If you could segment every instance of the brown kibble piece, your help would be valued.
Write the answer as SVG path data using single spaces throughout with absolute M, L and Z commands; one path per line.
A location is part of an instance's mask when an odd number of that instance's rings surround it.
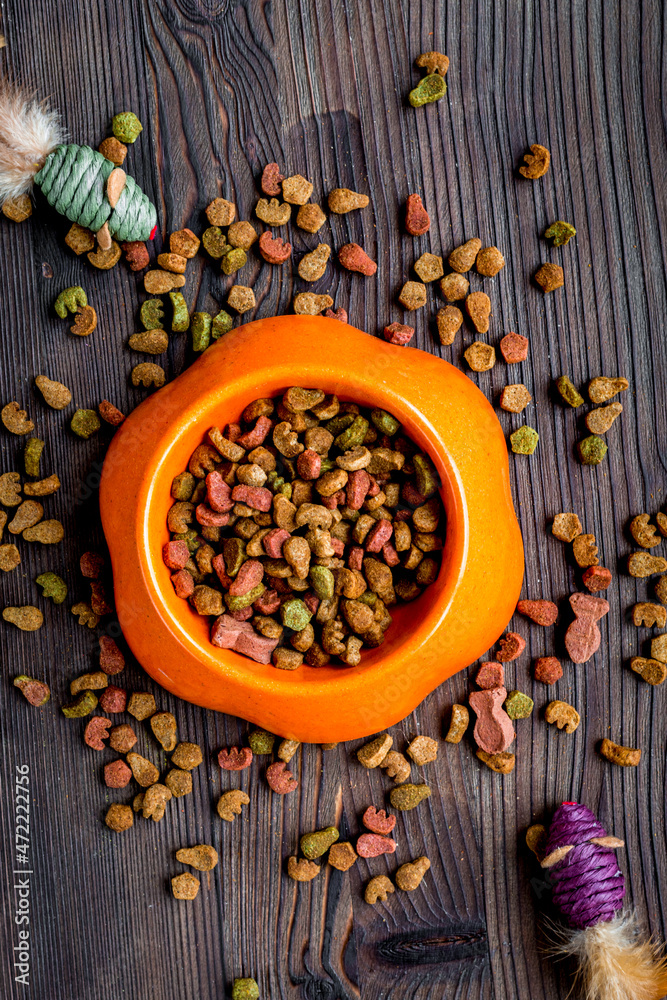
M 153 695 L 145 692 L 133 692 L 129 699 L 127 707 L 127 712 L 139 721 L 143 721 L 156 713 L 156 704 Z
M 664 628 L 667 624 L 667 609 L 661 605 L 645 602 L 634 604 L 632 611 L 632 618 L 635 626 L 654 627 Z
M 491 246 L 480 249 L 476 258 L 476 266 L 478 273 L 484 276 L 493 277 L 505 266 L 505 260 L 502 254 L 498 248 L 494 246 Z
M 306 254 L 299 263 L 298 268 L 299 275 L 303 280 L 311 282 L 319 280 L 325 272 L 326 268 L 331 252 L 331 248 L 326 244 L 321 243 L 312 251 Z
M 187 259 L 178 253 L 165 253 L 159 254 L 157 260 L 159 266 L 165 270 L 177 274 L 184 274 L 187 266 Z
M 543 176 L 547 173 L 550 163 L 550 153 L 547 148 L 539 144 L 532 144 L 530 147 L 530 153 L 526 153 L 523 158 L 526 163 L 519 168 L 520 174 L 526 178 L 534 180 Z
M 555 516 L 552 527 L 552 534 L 558 539 L 565 542 L 573 542 L 576 537 L 582 534 L 583 529 L 579 517 L 573 513 L 560 513 Z
M 506 411 L 518 413 L 522 412 L 531 401 L 532 397 L 524 384 L 513 384 L 505 387 L 502 391 L 500 399 L 500 408 Z
M 121 247 L 128 265 L 132 271 L 138 271 L 143 270 L 149 266 L 150 262 L 150 256 L 146 244 L 140 241 L 127 241 L 122 243 Z
M 464 356 L 471 370 L 478 372 L 482 372 L 490 370 L 495 365 L 496 359 L 495 350 L 493 346 L 480 341 L 476 341 L 464 352 Z
M 564 272 L 561 266 L 551 263 L 543 263 L 535 275 L 535 280 L 545 294 L 549 293 L 563 286 L 564 284 Z
M 407 748 L 407 752 L 412 759 L 419 767 L 436 760 L 438 752 L 438 745 L 436 740 L 426 736 L 419 736 L 412 740 Z
M 580 721 L 579 713 L 570 705 L 562 701 L 555 700 L 549 703 L 545 711 L 545 720 L 551 724 L 555 723 L 559 729 L 564 729 L 566 733 L 573 733 L 579 725 Z
M 588 430 L 593 434 L 600 435 L 606 433 L 619 415 L 623 412 L 623 406 L 619 403 L 613 403 L 608 406 L 595 409 L 587 414 L 585 420 Z
M 105 816 L 105 825 L 115 832 L 122 832 L 132 827 L 134 820 L 132 806 L 115 803 L 109 807 Z
M 475 683 L 482 689 L 486 690 L 505 686 L 504 673 L 504 667 L 500 662 L 488 661 L 482 663 L 475 676 Z
M 459 744 L 469 724 L 469 714 L 468 710 L 465 706 L 453 703 L 449 728 L 445 738 L 448 743 Z
M 4 572 L 10 572 L 18 566 L 21 561 L 20 554 L 17 548 L 14 544 L 5 544 L 0 546 L 0 570 Z
M 330 295 L 321 294 L 309 293 L 299 293 L 294 297 L 293 304 L 295 314 L 300 315 L 316 315 L 333 306 L 333 300 Z
M 463 320 L 463 316 L 461 312 L 457 307 L 450 305 L 440 309 L 437 314 L 436 321 L 439 338 L 442 345 L 447 346 L 452 344 L 458 331 L 462 324 Z
M 602 740 L 599 753 L 612 763 L 625 767 L 635 767 L 639 764 L 641 757 L 642 750 L 617 744 L 606 738 Z
M 491 303 L 489 297 L 483 292 L 474 292 L 467 296 L 465 303 L 466 309 L 471 320 L 475 328 L 478 333 L 484 333 L 488 332 L 489 326 L 489 320 L 491 313 Z
M 104 157 L 112 162 L 117 166 L 122 166 L 128 151 L 126 145 L 121 142 L 114 136 L 104 139 L 98 148 L 98 150 Z
M 537 600 L 522 600 L 518 602 L 516 610 L 521 614 L 526 616 L 536 623 L 542 626 L 549 626 L 554 624 L 558 617 L 558 610 L 557 605 L 553 602 L 542 599 Z
M 109 734 L 109 744 L 111 748 L 120 753 L 128 753 L 137 742 L 137 738 L 131 726 L 127 724 L 123 724 L 112 728 Z
M 601 376 L 593 379 L 589 382 L 588 391 L 591 402 L 598 404 L 607 401 L 619 392 L 625 391 L 629 388 L 629 384 L 628 380 L 622 377 L 612 378 Z
M 126 758 L 134 777 L 138 784 L 145 788 L 151 786 L 159 780 L 159 772 L 156 766 L 146 758 L 136 753 L 128 753 Z
M 269 202 L 265 199 L 260 199 L 256 206 L 255 211 L 257 217 L 271 227 L 279 227 L 285 225 L 289 222 L 291 215 L 291 206 L 285 202 L 281 203 L 277 198 L 272 198 Z
M 297 214 L 296 221 L 297 226 L 307 232 L 314 234 L 318 232 L 326 221 L 326 216 L 319 205 L 312 203 L 301 205 Z
M 563 676 L 563 671 L 559 660 L 555 657 L 542 657 L 535 660 L 534 674 L 535 680 L 543 683 L 547 685 L 553 684 Z
M 87 254 L 87 258 L 92 265 L 98 269 L 103 270 L 109 270 L 118 264 L 121 254 L 121 249 L 119 245 L 116 241 L 112 240 L 110 249 L 104 249 L 101 247 L 95 252 L 91 252 Z
M 476 756 L 492 770 L 498 773 L 506 774 L 510 773 L 514 770 L 516 759 L 514 754 L 506 751 L 494 754 L 490 754 L 480 748 L 476 752 Z
M 210 225 L 215 226 L 225 227 L 229 226 L 233 223 L 236 216 L 236 207 L 234 203 L 222 198 L 215 198 L 207 207 L 205 211 Z
M 195 899 L 199 891 L 200 885 L 200 881 L 189 873 L 183 873 L 171 879 L 172 891 L 174 898 L 184 900 L 191 900 Z
M 313 185 L 305 178 L 301 175 L 297 174 L 286 178 L 282 182 L 282 194 L 286 202 L 297 205 L 304 205 L 310 198 L 313 191 Z
M 382 764 L 391 748 L 393 743 L 393 739 L 388 733 L 378 737 L 369 743 L 361 747 L 357 752 L 357 757 L 360 763 L 366 768 L 371 769 L 378 767 Z
M 64 384 L 48 379 L 45 375 L 40 375 L 35 378 L 35 382 L 47 405 L 56 410 L 61 410 L 71 403 L 72 395 L 69 389 Z
M 243 805 L 248 805 L 250 801 L 249 796 L 244 792 L 240 790 L 232 790 L 222 794 L 216 806 L 217 812 L 221 819 L 230 822 L 234 821 L 235 816 L 241 814 Z
M 573 555 L 578 565 L 582 568 L 599 565 L 598 550 L 594 534 L 578 534 L 573 540 Z
M 5 199 L 2 205 L 2 212 L 5 217 L 17 223 L 21 223 L 32 215 L 32 203 L 29 194 L 24 194 L 14 197 Z
M 411 766 L 407 759 L 399 751 L 390 750 L 381 762 L 379 766 L 387 772 L 388 777 L 392 777 L 396 784 L 401 784 L 407 781 L 411 774 Z
M 233 285 L 228 294 L 227 302 L 230 307 L 234 309 L 237 313 L 242 314 L 256 307 L 256 302 L 253 290 L 249 286 Z
M 177 723 L 175 718 L 171 712 L 157 712 L 150 719 L 151 728 L 155 737 L 165 751 L 170 752 L 176 747 L 177 739 Z
M 507 632 L 499 641 L 500 651 L 496 653 L 496 660 L 501 663 L 513 661 L 519 657 L 525 648 L 526 642 L 519 634 L 512 632 Z
M 380 875 L 372 878 L 368 883 L 365 889 L 364 898 L 366 902 L 373 905 L 379 901 L 385 902 L 388 895 L 395 892 L 394 886 L 390 880 L 386 875 Z
M 208 871 L 212 870 L 217 866 L 219 859 L 217 851 L 210 845 L 199 845 L 189 848 L 181 848 L 176 853 L 176 860 L 180 862 L 191 866 L 200 871 Z
M 328 206 L 331 212 L 338 214 L 344 214 L 355 209 L 364 208 L 368 206 L 369 202 L 369 197 L 346 188 L 336 188 L 329 193 L 328 200 Z
M 522 362 L 527 359 L 529 343 L 528 338 L 511 331 L 501 339 L 499 347 L 504 359 L 507 364 L 512 364 Z
M 203 757 L 201 749 L 197 744 L 190 742 L 181 742 L 177 746 L 172 755 L 171 760 L 173 765 L 183 770 L 191 771 L 202 763 Z
M 112 426 L 118 426 L 124 421 L 125 416 L 120 410 L 107 400 L 102 400 L 98 406 L 98 412 L 100 417 L 107 423 Z
M 447 73 L 449 65 L 449 59 L 445 54 L 435 51 L 429 51 L 420 54 L 414 62 L 420 68 L 425 68 L 428 74 L 437 73 L 444 77 Z
M 443 296 L 450 302 L 458 301 L 465 299 L 469 289 L 469 283 L 467 279 L 457 272 L 454 272 L 442 278 L 440 282 L 440 289 Z
M 628 559 L 628 571 L 631 577 L 642 578 L 667 571 L 667 562 L 664 558 L 651 555 L 646 552 L 635 552 Z
M 422 254 L 414 264 L 414 269 L 421 281 L 427 283 L 437 280 L 443 276 L 443 264 L 442 257 L 427 252 Z
M 146 362 L 136 365 L 132 370 L 131 375 L 131 379 L 133 386 L 137 387 L 141 384 L 145 387 L 151 387 L 160 388 L 165 384 L 166 378 L 164 370 L 158 365 L 153 363 Z
M 144 277 L 144 288 L 147 293 L 151 295 L 160 295 L 185 286 L 185 277 L 181 274 L 177 274 L 161 270 L 149 270 Z
M 104 782 L 107 787 L 112 788 L 123 788 L 128 785 L 132 777 L 132 772 L 123 760 L 119 759 L 109 763 L 104 766 Z
M 469 271 L 472 267 L 481 248 L 481 240 L 474 238 L 459 246 L 452 251 L 448 258 L 448 262 L 453 271 L 463 274 Z
M 425 234 L 430 228 L 430 218 L 422 203 L 421 197 L 417 194 L 410 194 L 407 199 L 406 206 L 405 227 L 408 234 L 416 236 Z
M 192 793 L 192 777 L 191 773 L 177 768 L 172 768 L 167 774 L 165 778 L 165 784 L 169 789 L 174 797 L 181 797 Z
M 650 515 L 643 513 L 634 517 L 630 524 L 630 532 L 635 542 L 643 548 L 651 548 L 656 546 L 661 543 L 661 538 L 657 533 L 657 529 L 654 525 L 650 524 Z
M 128 343 L 131 349 L 140 352 L 156 355 L 162 354 L 167 350 L 169 342 L 169 337 L 167 331 L 160 329 L 155 329 L 134 334 L 130 336 Z
M 339 842 L 332 845 L 328 854 L 328 863 L 333 867 L 341 871 L 348 871 L 356 861 L 358 856 L 350 842 Z
M 403 286 L 398 298 L 399 303 L 408 311 L 414 311 L 426 305 L 427 298 L 426 287 L 422 282 L 408 281 Z
M 32 527 L 24 529 L 22 536 L 26 541 L 32 542 L 36 541 L 42 544 L 57 544 L 64 538 L 64 528 L 60 521 L 56 519 L 50 519 L 39 522 Z
M 667 664 L 656 659 L 639 657 L 633 657 L 630 662 L 631 669 L 640 676 L 643 680 L 652 685 L 658 685 L 662 684 L 667 676 Z
M 89 252 L 93 250 L 95 245 L 95 238 L 92 232 L 76 223 L 73 223 L 65 238 L 65 242 L 73 251 L 78 256 L 85 252 Z
M 30 433 L 34 428 L 34 423 L 27 416 L 26 411 L 20 409 L 19 405 L 15 400 L 5 405 L 0 412 L 0 417 L 6 429 L 12 433 L 18 435 L 24 435 Z
M 95 671 L 80 676 L 71 681 L 70 686 L 70 692 L 72 696 L 78 695 L 81 691 L 90 690 L 104 690 L 108 685 L 108 679 L 106 674 L 101 671 Z
M 300 882 L 307 882 L 312 880 L 319 874 L 322 869 L 315 862 L 302 858 L 290 857 L 288 859 L 287 872 L 289 877 L 294 880 Z

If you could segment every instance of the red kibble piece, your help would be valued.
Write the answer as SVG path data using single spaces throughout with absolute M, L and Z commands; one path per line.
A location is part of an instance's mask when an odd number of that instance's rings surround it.
M 124 761 L 119 759 L 105 765 L 104 770 L 104 781 L 108 788 L 125 788 L 132 778 L 132 772 L 130 768 Z
M 496 653 L 496 658 L 498 662 L 509 662 L 518 658 L 525 648 L 526 642 L 518 633 L 508 632 L 499 641 L 500 651 Z
M 382 476 L 379 474 L 376 476 L 370 475 L 369 477 L 370 481 L 367 496 L 370 498 L 375 497 L 380 491 L 380 481 L 382 480 Z
M 506 363 L 511 364 L 521 362 L 526 360 L 528 352 L 529 340 L 524 336 L 511 332 L 501 339 L 499 346 L 504 359 Z
M 411 519 L 413 511 L 409 510 L 403 509 L 401 510 L 397 510 L 394 515 L 394 522 L 399 521 L 408 521 Z
M 392 537 L 393 529 L 391 522 L 385 519 L 381 519 L 375 523 L 367 535 L 365 543 L 365 548 L 367 552 L 380 552 L 387 541 Z
M 206 504 L 202 503 L 196 507 L 195 514 L 196 519 L 199 524 L 204 527 L 222 527 L 226 526 L 229 520 L 229 513 L 220 513 L 215 511 Z
M 242 502 L 256 510 L 267 512 L 272 508 L 273 495 L 270 490 L 263 487 L 254 487 L 243 484 L 239 484 L 234 487 L 232 491 L 232 498 L 236 501 Z
M 430 218 L 422 203 L 421 197 L 417 194 L 410 194 L 407 199 L 406 204 L 405 228 L 408 233 L 413 236 L 422 235 L 430 229 Z
M 270 197 L 277 197 L 281 195 L 281 184 L 284 178 L 277 163 L 273 162 L 266 165 L 263 171 L 261 179 L 261 188 L 264 194 Z
M 365 826 L 374 833 L 383 835 L 387 835 L 392 832 L 396 824 L 396 816 L 393 815 L 387 816 L 385 810 L 376 810 L 373 805 L 367 808 L 362 817 L 362 821 Z
M 596 621 L 607 615 L 610 609 L 609 603 L 605 599 L 595 597 L 589 594 L 579 593 L 575 593 L 570 596 L 569 601 L 573 612 L 576 618 L 591 617 Z
M 393 839 L 372 833 L 362 834 L 358 839 L 356 845 L 356 849 L 358 856 L 366 858 L 377 857 L 383 854 L 391 854 L 395 852 L 396 848 L 396 843 Z
M 279 595 L 275 589 L 267 589 L 257 599 L 252 606 L 257 613 L 265 615 L 270 615 L 276 612 L 279 608 L 281 603 Z
M 259 447 L 264 441 L 272 426 L 272 421 L 265 415 L 260 415 L 257 420 L 253 429 L 242 434 L 238 438 L 236 443 L 249 450 Z
M 241 426 L 237 423 L 229 423 L 223 429 L 223 437 L 235 444 L 239 439 L 241 435 Z
M 308 591 L 303 598 L 304 603 L 313 616 L 316 613 L 320 603 L 320 600 L 313 591 Z
M 331 538 L 331 545 L 334 551 L 334 555 L 338 557 L 342 557 L 344 553 L 345 546 L 342 540 L 333 536 Z
M 189 550 L 186 542 L 182 540 L 177 540 L 168 542 L 163 546 L 162 553 L 164 563 L 170 569 L 175 570 L 179 570 L 183 568 L 189 560 L 190 556 Z
M 252 764 L 253 756 L 253 751 L 249 748 L 241 748 L 233 747 L 228 750 L 226 749 L 221 750 L 218 755 L 218 763 L 221 768 L 225 770 L 236 771 L 244 770 Z
M 93 552 L 85 552 L 80 558 L 80 569 L 82 576 L 88 579 L 94 580 L 98 579 L 104 566 L 105 560 L 100 554 Z
M 371 480 L 369 475 L 365 469 L 349 472 L 346 488 L 346 502 L 347 506 L 354 510 L 360 510 L 369 490 Z
M 325 317 L 335 319 L 341 322 L 346 323 L 348 322 L 348 314 L 346 310 L 339 306 L 335 311 L 331 309 L 327 309 L 324 314 Z
M 401 490 L 401 494 L 403 501 L 411 506 L 418 507 L 423 505 L 426 499 L 425 496 L 420 493 L 412 483 L 408 482 L 403 485 Z
M 521 614 L 529 618 L 535 623 L 546 627 L 554 624 L 558 617 L 558 609 L 555 603 L 545 600 L 522 600 L 517 603 L 517 611 Z
M 319 503 L 328 509 L 333 510 L 346 503 L 346 495 L 345 491 L 341 489 L 331 496 L 327 497 L 321 497 Z
M 239 635 L 243 632 L 254 632 L 252 625 L 248 624 L 247 622 L 235 620 L 229 613 L 225 613 L 216 619 L 211 628 L 211 643 L 221 648 L 233 649 Z
M 150 260 L 149 252 L 144 242 L 138 241 L 127 241 L 120 244 L 127 263 L 132 271 L 138 271 L 148 267 Z
M 266 775 L 267 781 L 272 790 L 279 795 L 287 794 L 295 790 L 298 786 L 298 782 L 287 768 L 287 763 L 283 761 L 279 761 L 272 764 L 267 768 Z
M 264 566 L 258 559 L 250 559 L 243 563 L 229 588 L 229 594 L 233 596 L 242 596 L 248 593 L 261 582 L 264 574 Z
M 113 613 L 114 609 L 113 602 L 107 599 L 105 586 L 101 581 L 97 580 L 90 581 L 91 595 L 90 605 L 95 614 L 101 617 L 105 615 Z
M 597 598 L 589 594 L 577 593 L 570 596 L 570 603 L 575 616 L 575 621 L 570 624 L 565 635 L 565 645 L 571 660 L 575 663 L 585 663 L 591 658 L 600 646 L 601 636 L 597 621 L 609 612 L 609 605 L 607 601 L 601 598 Z
M 361 246 L 355 243 L 348 243 L 340 248 L 338 252 L 338 258 L 341 266 L 348 270 L 360 273 L 366 276 L 370 276 L 376 273 L 377 269 L 377 265 L 366 253 Z
M 480 688 L 485 689 L 491 689 L 504 686 L 504 669 L 501 663 L 489 661 L 482 663 L 475 677 L 475 681 Z
M 253 616 L 254 612 L 252 606 L 248 606 L 248 607 L 231 611 L 228 612 L 230 616 L 234 618 L 237 621 L 243 622 L 249 620 Z
M 553 684 L 563 676 L 562 666 L 556 657 L 544 657 L 536 659 L 534 669 L 534 679 L 547 685 Z
M 319 477 L 321 468 L 321 456 L 315 451 L 311 449 L 306 449 L 297 457 L 297 470 L 300 477 L 305 480 L 314 480 Z
M 269 263 L 274 264 L 281 264 L 288 260 L 292 252 L 292 244 L 284 241 L 280 236 L 273 236 L 271 232 L 267 230 L 260 236 L 258 244 L 261 256 Z
M 503 686 L 494 688 L 473 692 L 469 695 L 469 706 L 474 710 L 477 716 L 473 735 L 476 743 L 481 749 L 490 754 L 500 753 L 506 751 L 515 738 L 515 732 L 511 720 L 502 706 L 507 697 L 507 691 Z
M 112 723 L 110 719 L 100 716 L 95 716 L 90 720 L 85 729 L 84 734 L 84 742 L 90 747 L 98 751 L 102 751 L 107 747 L 103 741 L 109 737 L 108 731 Z
M 212 471 L 206 477 L 207 499 L 209 505 L 215 512 L 224 513 L 231 511 L 234 505 L 234 502 L 231 496 L 231 488 L 224 480 L 220 472 L 216 471 Z
M 401 346 L 406 346 L 413 337 L 415 330 L 410 326 L 396 322 L 384 327 L 383 334 L 386 341 L 391 344 Z
M 232 580 L 226 572 L 226 567 L 223 554 L 221 553 L 212 558 L 211 564 L 223 588 L 227 589 L 231 586 Z
M 107 423 L 112 426 L 118 426 L 125 420 L 125 415 L 108 400 L 102 400 L 98 405 L 98 412 L 101 418 Z
M 171 579 L 175 591 L 178 597 L 186 599 L 191 596 L 194 591 L 194 580 L 190 573 L 184 569 L 172 574 Z
M 591 593 L 595 593 L 601 590 L 605 590 L 610 586 L 612 578 L 612 574 L 610 570 L 600 566 L 590 566 L 583 572 L 582 579 L 584 585 Z
M 127 700 L 127 691 L 115 685 L 110 684 L 101 694 L 99 698 L 99 707 L 105 712 L 109 714 L 120 714 L 126 710 Z
M 386 564 L 392 568 L 400 564 L 400 558 L 394 547 L 390 542 L 386 542 L 382 548 L 383 557 Z
M 282 528 L 273 528 L 262 538 L 262 544 L 265 551 L 268 556 L 273 559 L 278 559 L 282 557 L 282 548 L 286 540 L 291 537 L 290 532 Z
M 100 649 L 99 665 L 101 670 L 109 676 L 120 673 L 125 668 L 125 657 L 115 641 L 111 637 L 103 636 L 99 639 Z
M 364 551 L 362 547 L 358 546 L 351 547 L 348 557 L 348 569 L 361 571 L 363 564 Z
M 239 633 L 234 648 L 236 651 L 249 657 L 260 663 L 266 664 L 270 664 L 273 651 L 278 644 L 278 639 L 270 639 L 255 633 L 251 626 L 250 633 Z

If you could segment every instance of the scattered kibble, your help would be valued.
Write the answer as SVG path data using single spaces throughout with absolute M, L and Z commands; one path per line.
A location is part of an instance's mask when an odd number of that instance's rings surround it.
M 544 238 L 553 240 L 553 247 L 567 245 L 570 239 L 576 235 L 576 229 L 569 223 L 562 221 L 557 221 L 547 228 L 544 234 Z
M 600 748 L 601 755 L 614 764 L 625 767 L 636 767 L 640 762 L 642 749 L 633 748 L 614 743 L 607 738 L 602 740 Z
M 625 391 L 629 388 L 629 381 L 623 377 L 611 378 L 603 376 L 599 376 L 590 381 L 588 387 L 588 391 L 591 402 L 598 404 L 606 402 L 620 392 Z
M 582 534 L 583 530 L 579 517 L 574 513 L 560 513 L 555 516 L 552 525 L 552 534 L 558 539 L 565 542 L 572 542 L 578 535 Z
M 529 696 L 517 690 L 512 690 L 508 695 L 503 707 L 511 720 L 527 718 L 531 715 L 534 707 L 534 702 Z
M 503 388 L 500 398 L 500 408 L 508 412 L 521 413 L 527 405 L 531 402 L 532 396 L 524 384 L 513 384 Z
M 464 353 L 465 359 L 471 369 L 476 372 L 482 372 L 487 371 L 494 367 L 496 360 L 495 348 L 491 345 L 476 340 Z
M 559 265 L 551 263 L 543 263 L 535 274 L 535 280 L 545 294 L 549 293 L 556 290 L 564 285 L 564 275 L 563 268 Z
M 556 683 L 563 675 L 562 667 L 559 661 L 556 657 L 542 657 L 535 660 L 534 673 L 535 680 L 548 685 Z
M 26 606 L 14 607 L 8 606 L 3 609 L 2 616 L 4 620 L 15 625 L 21 630 L 29 632 L 35 631 L 42 627 L 44 621 L 42 612 L 37 608 L 33 606 Z
M 217 865 L 219 860 L 217 851 L 211 845 L 205 845 L 199 844 L 189 848 L 181 848 L 176 853 L 176 859 L 180 862 L 191 866 L 200 871 L 209 871 L 214 869 Z
M 539 144 L 532 144 L 530 147 L 530 153 L 526 153 L 523 158 L 526 163 L 519 168 L 519 173 L 526 178 L 534 180 L 538 179 L 546 174 L 549 168 L 550 162 L 550 153 L 547 148 Z
M 547 723 L 556 724 L 559 729 L 563 729 L 567 733 L 573 733 L 579 725 L 580 721 L 579 713 L 570 705 L 562 701 L 556 700 L 548 704 L 545 711 L 545 719 Z
M 516 454 L 522 454 L 529 455 L 533 454 L 536 449 L 539 439 L 539 435 L 537 431 L 527 425 L 524 425 L 510 435 L 511 450 Z
M 373 905 L 379 901 L 385 902 L 389 894 L 395 892 L 394 886 L 390 879 L 385 875 L 380 875 L 372 878 L 368 883 L 365 889 L 364 898 L 367 903 Z
M 112 120 L 112 130 L 115 138 L 120 142 L 124 144 L 130 144 L 134 143 L 143 129 L 141 122 L 133 112 L 126 111 L 116 114 Z
M 200 885 L 200 881 L 189 873 L 183 873 L 172 878 L 171 881 L 172 891 L 174 898 L 184 900 L 191 900 L 195 899 L 199 891 Z
M 605 457 L 608 449 L 606 442 L 600 436 L 592 435 L 577 443 L 577 449 L 581 463 L 585 465 L 597 465 L 601 463 Z
M 429 786 L 425 784 L 421 784 L 405 783 L 393 788 L 390 793 L 390 801 L 392 806 L 401 811 L 408 811 L 414 809 L 425 799 L 431 796 L 431 790 Z
M 561 375 L 555 382 L 558 391 L 561 397 L 567 404 L 573 408 L 577 408 L 584 404 L 584 399 L 573 384 L 567 375 Z
M 37 707 L 41 707 L 49 701 L 50 697 L 50 688 L 45 682 L 39 681 L 26 675 L 20 675 L 14 678 L 13 685 L 19 689 L 30 705 Z
M 446 741 L 453 744 L 459 744 L 467 729 L 469 724 L 469 714 L 468 710 L 465 706 L 458 704 L 453 704 L 451 714 L 450 723 L 447 734 L 445 736 Z

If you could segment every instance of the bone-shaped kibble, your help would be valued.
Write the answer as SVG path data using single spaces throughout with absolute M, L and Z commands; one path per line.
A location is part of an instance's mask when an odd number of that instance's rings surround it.
M 565 645 L 571 660 L 575 663 L 586 663 L 598 649 L 601 641 L 601 635 L 597 622 L 609 612 L 609 605 L 607 601 L 588 594 L 576 593 L 570 596 L 570 603 L 575 616 L 575 621 L 570 624 L 565 636 Z
M 502 706 L 507 696 L 507 691 L 503 686 L 491 689 L 473 692 L 469 696 L 469 703 L 477 715 L 474 731 L 474 739 L 478 746 L 489 754 L 500 753 L 508 749 L 515 738 L 515 732 L 511 720 Z

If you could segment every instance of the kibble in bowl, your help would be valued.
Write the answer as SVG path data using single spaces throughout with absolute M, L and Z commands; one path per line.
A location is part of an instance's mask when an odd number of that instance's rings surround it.
M 184 374 L 140 405 L 115 434 L 101 479 L 101 512 L 113 564 L 116 604 L 126 641 L 150 675 L 177 695 L 210 708 L 237 714 L 285 738 L 330 743 L 378 731 L 406 716 L 437 684 L 481 655 L 500 636 L 516 605 L 523 575 L 523 549 L 512 506 L 504 435 L 490 405 L 463 372 L 423 352 L 402 349 L 327 318 L 300 316 L 257 321 L 227 334 Z M 411 493 L 420 481 L 429 495 Z

